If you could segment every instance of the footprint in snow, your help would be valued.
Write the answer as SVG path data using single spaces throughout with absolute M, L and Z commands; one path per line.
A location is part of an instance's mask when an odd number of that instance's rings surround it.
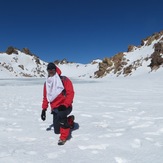
M 128 161 L 119 157 L 115 157 L 115 159 L 116 163 L 128 163 Z
M 154 140 L 153 138 L 148 137 L 144 138 L 151 143 L 158 147 L 163 147 L 163 144 Z
M 20 128 L 5 128 L 4 131 L 11 132 L 15 132 L 13 131 L 18 132 L 24 131 Z
M 163 134 L 163 128 L 160 128 L 160 129 L 154 132 L 146 132 L 143 134 L 149 135 L 158 136 L 162 134 Z
M 97 150 L 104 150 L 109 147 L 109 144 L 100 144 L 98 145 L 89 145 L 85 146 L 79 145 L 78 148 L 82 150 L 93 150 L 92 153 L 97 153 Z
M 135 142 L 131 143 L 132 148 L 139 148 L 143 145 L 142 144 L 140 139 L 134 139 L 134 141 Z
M 53 159 L 63 156 L 64 153 L 65 155 L 66 151 L 64 150 L 62 150 L 58 152 L 48 153 L 47 156 L 49 159 Z
M 35 151 L 26 151 L 25 153 L 29 155 L 36 155 L 38 153 Z
M 38 140 L 36 138 L 30 137 L 16 137 L 15 139 L 20 142 L 32 142 Z
M 103 115 L 102 116 L 102 117 L 112 119 L 113 119 L 115 118 L 109 115 L 105 114 Z
M 140 125 L 137 125 L 132 127 L 133 129 L 140 128 L 145 128 L 149 127 L 155 123 L 150 121 L 148 122 L 146 122 Z

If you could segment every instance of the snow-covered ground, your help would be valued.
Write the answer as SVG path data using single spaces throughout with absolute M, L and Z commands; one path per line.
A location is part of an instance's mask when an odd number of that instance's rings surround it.
M 43 122 L 40 117 L 41 112 L 42 94 L 44 79 L 0 79 L 0 135 L 0 163 L 63 163 L 67 162 L 72 163 L 163 163 L 163 82 L 162 77 L 147 75 L 146 76 L 123 78 L 115 78 L 93 79 L 82 80 L 72 79 L 75 91 L 74 108 L 73 113 L 76 118 L 76 130 L 72 131 L 72 137 L 68 140 L 64 146 L 58 146 L 57 143 L 59 135 L 55 135 L 52 129 L 47 131 L 46 129 L 51 127 L 52 121 L 52 116 L 50 113 L 50 107 L 47 113 L 47 119 Z

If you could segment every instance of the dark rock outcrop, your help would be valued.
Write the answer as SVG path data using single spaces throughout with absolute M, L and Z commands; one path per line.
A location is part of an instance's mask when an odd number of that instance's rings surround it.
M 9 46 L 6 51 L 7 54 L 9 55 L 14 54 L 18 54 L 18 53 L 17 49 L 11 46 Z
M 163 41 L 159 42 L 154 45 L 155 50 L 153 54 L 152 54 L 150 58 L 151 58 L 151 62 L 149 66 L 151 69 L 151 70 L 155 70 L 158 69 L 162 64 L 163 66 Z

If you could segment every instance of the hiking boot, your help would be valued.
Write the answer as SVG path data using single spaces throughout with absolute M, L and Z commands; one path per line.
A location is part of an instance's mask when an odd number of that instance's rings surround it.
M 61 139 L 58 141 L 58 145 L 64 145 L 66 141 L 67 140 L 61 140 Z
M 68 123 L 70 127 L 70 129 L 74 129 L 74 122 L 75 118 L 74 115 L 72 115 L 68 117 Z

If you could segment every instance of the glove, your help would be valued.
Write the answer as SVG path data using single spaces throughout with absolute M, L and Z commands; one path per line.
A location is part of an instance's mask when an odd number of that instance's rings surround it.
M 65 111 L 67 109 L 66 106 L 62 105 L 61 104 L 58 108 L 58 111 Z
M 46 119 L 46 111 L 44 110 L 42 110 L 41 117 L 41 118 L 44 122 Z

